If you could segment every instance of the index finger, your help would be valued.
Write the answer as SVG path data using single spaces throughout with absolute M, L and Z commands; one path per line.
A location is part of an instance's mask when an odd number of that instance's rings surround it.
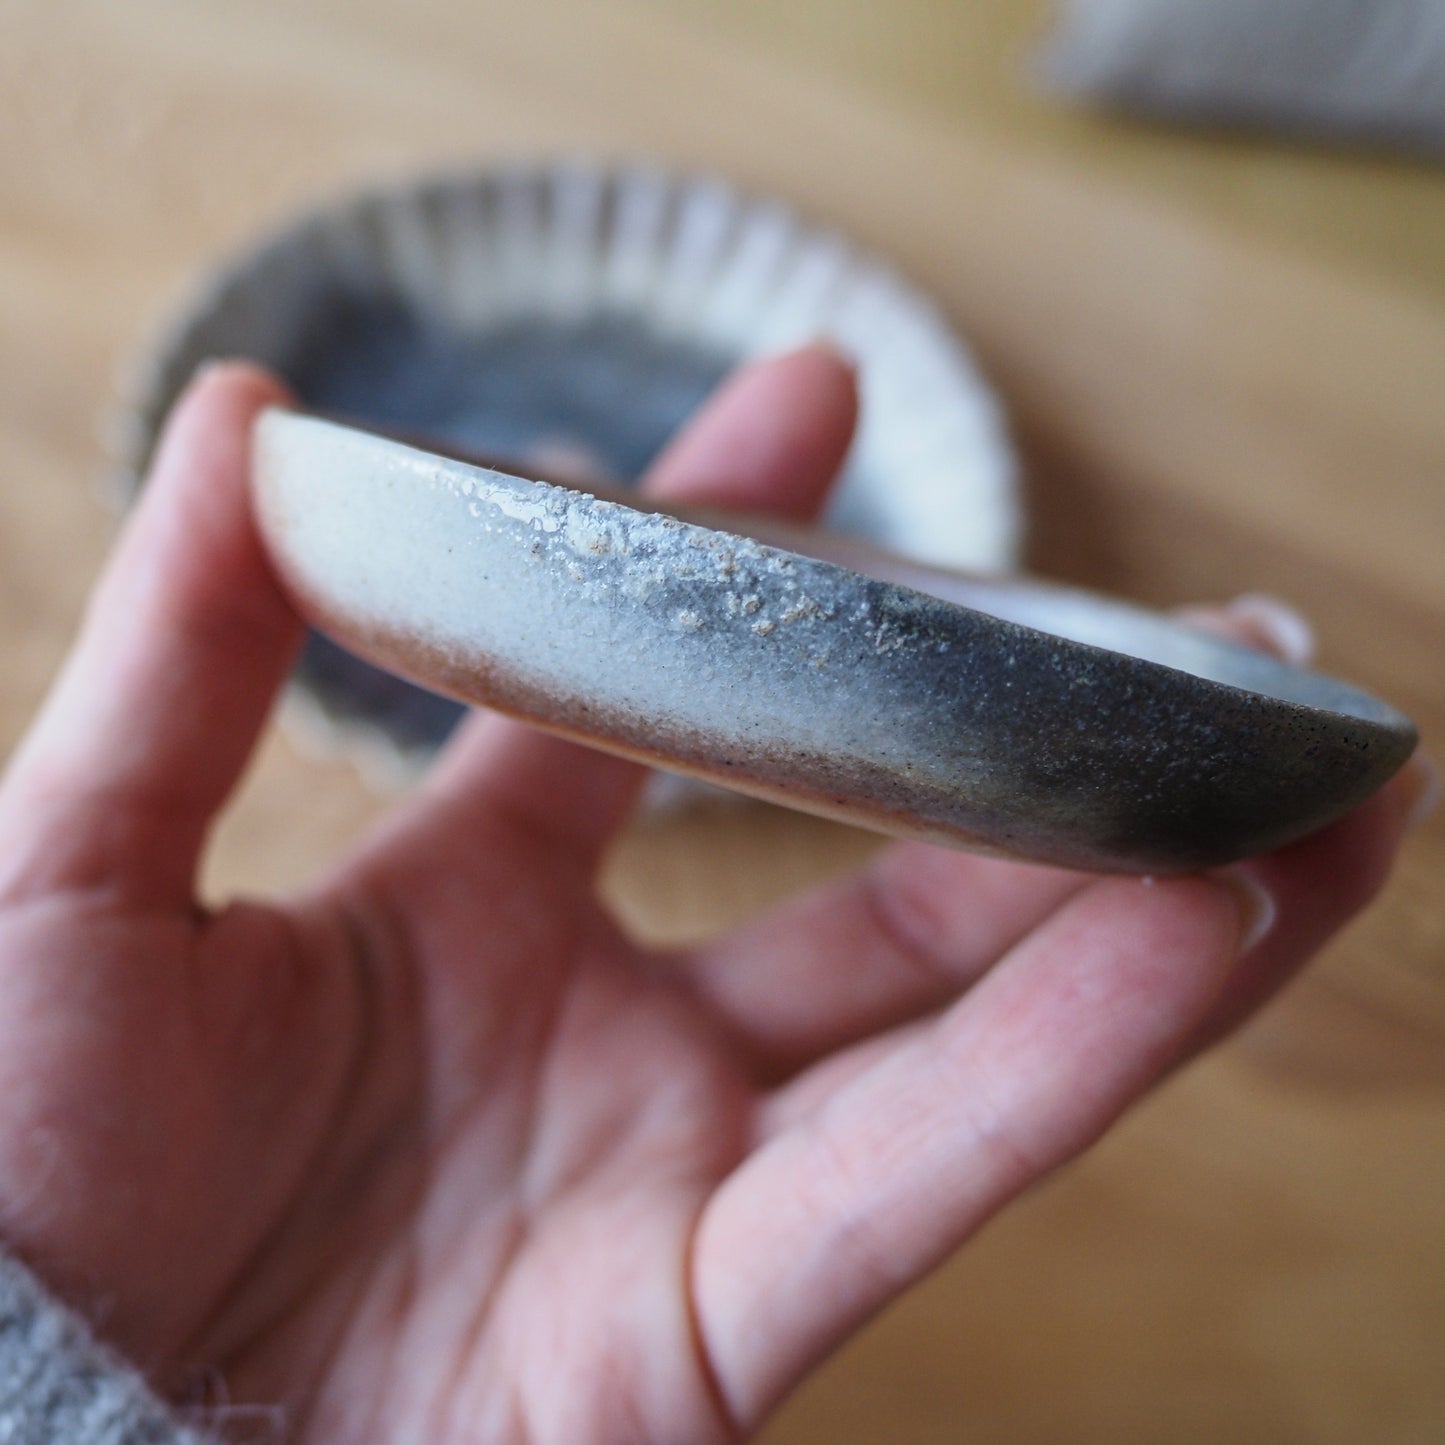
M 232 364 L 210 368 L 183 394 L 166 428 L 150 477 L 89 604 L 78 638 L 40 713 L 13 758 L 0 790 L 0 835 L 5 841 L 0 894 L 13 900 L 60 889 L 100 891 L 144 906 L 189 903 L 197 860 L 208 824 L 235 784 L 299 644 L 302 626 L 275 581 L 252 522 L 248 483 L 251 424 L 261 408 L 289 400 L 281 384 L 255 367 Z

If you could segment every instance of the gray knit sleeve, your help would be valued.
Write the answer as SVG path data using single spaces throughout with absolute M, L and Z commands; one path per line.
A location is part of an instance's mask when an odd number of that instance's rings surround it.
M 0 1445 L 213 1445 L 209 1438 L 180 1423 L 148 1388 L 138 1372 L 100 1344 L 78 1316 L 51 1298 L 29 1272 L 13 1260 L 0 1255 Z

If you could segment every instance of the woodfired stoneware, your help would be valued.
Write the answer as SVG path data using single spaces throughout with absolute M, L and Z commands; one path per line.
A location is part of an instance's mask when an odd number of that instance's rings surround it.
M 796 807 L 890 831 L 1087 869 L 1162 872 L 1210 867 L 1283 844 L 1339 816 L 1381 785 L 1410 755 L 1416 735 L 1403 715 L 1350 687 L 1091 595 L 1019 580 L 979 581 L 902 562 L 857 543 L 771 527 L 751 537 L 576 490 L 507 475 L 304 414 L 271 409 L 257 423 L 254 474 L 261 528 L 284 579 L 308 618 L 357 653 L 450 695 L 525 717 L 557 732 Z

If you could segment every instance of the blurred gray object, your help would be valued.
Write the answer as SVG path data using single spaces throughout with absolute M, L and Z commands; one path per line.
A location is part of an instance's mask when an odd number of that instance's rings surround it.
M 1445 153 L 1445 0 L 1062 0 L 1060 24 L 1044 55 L 1044 78 L 1055 89 L 1136 112 L 1233 125 L 1261 126 L 1300 135 Z

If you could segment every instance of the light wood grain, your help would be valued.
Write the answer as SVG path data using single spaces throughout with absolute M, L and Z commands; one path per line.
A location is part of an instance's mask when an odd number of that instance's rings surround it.
M 1380 691 L 1445 737 L 1441 621 L 1445 611 L 1445 237 L 1436 226 L 1442 174 L 1384 164 L 1256 152 L 1240 162 L 1295 219 L 1257 221 L 1228 147 L 1209 150 L 1208 174 L 1174 174 L 1197 143 L 1131 133 L 1128 165 L 1109 162 L 1111 128 L 1074 118 L 1055 134 L 1005 99 L 916 104 L 906 77 L 934 75 L 930 31 L 892 40 L 886 76 L 866 70 L 858 44 L 802 55 L 808 20 L 737 12 L 720 30 L 701 3 L 496 0 L 484 7 L 332 0 L 130 0 L 74 6 L 0 0 L 0 639 L 0 748 L 14 742 L 60 656 L 111 527 L 92 492 L 104 462 L 97 434 L 116 370 L 191 274 L 294 207 L 372 177 L 523 153 L 645 153 L 770 189 L 897 257 L 967 328 L 1010 404 L 1030 473 L 1037 567 L 1164 604 L 1265 586 L 1298 599 L 1318 621 L 1327 665 Z M 770 1441 L 1422 1441 L 1445 1439 L 1445 831 L 1438 820 L 1414 840 L 1388 897 L 1240 1040 L 1169 1087 L 1086 1161 L 1031 1197 L 805 1388 L 769 1432 Z M 727 807 L 635 829 L 616 850 L 605 885 L 626 919 L 653 937 L 695 937 L 867 854 L 872 842 L 804 818 Z M 350 840 L 379 806 L 344 766 L 312 760 L 273 736 L 220 832 L 206 883 L 213 895 L 294 884 Z M 997 3 L 986 30 L 1018 35 L 1009 5 Z M 1391 211 L 1367 226 L 1354 213 L 1362 196 Z
M 1366 161 L 1338 148 L 1183 126 L 1164 132 L 1156 126 L 1078 108 L 1047 93 L 1040 62 L 1058 0 L 973 0 L 953 5 L 926 0 L 699 0 L 643 0 L 663 16 L 684 16 L 756 54 L 783 57 L 791 67 L 842 82 L 855 94 L 879 98 L 897 111 L 944 120 L 1005 138 L 1011 148 L 1066 161 L 1072 169 L 1112 187 L 1146 190 L 1176 210 L 1210 224 L 1239 228 L 1274 246 L 1309 251 L 1378 277 L 1437 287 L 1445 285 L 1445 191 L 1438 168 L 1386 157 Z

